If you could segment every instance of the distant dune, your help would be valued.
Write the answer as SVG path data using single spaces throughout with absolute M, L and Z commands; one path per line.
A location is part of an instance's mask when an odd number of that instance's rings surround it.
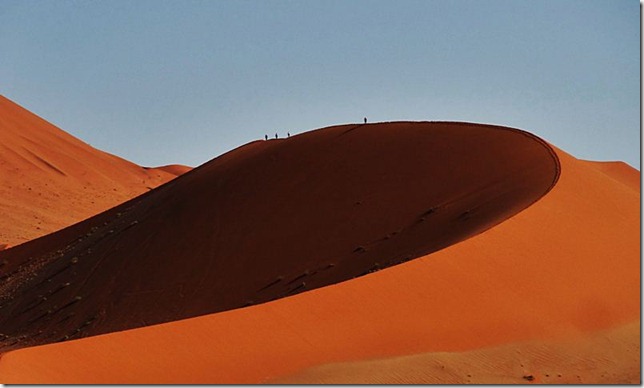
M 152 169 L 156 170 L 160 170 L 176 176 L 179 176 L 191 170 L 193 168 L 188 166 L 182 165 L 172 164 L 174 165 L 167 165 L 154 168 Z
M 148 170 L 118 157 L 93 148 L 0 95 L 0 183 L 0 244 L 16 245 L 60 229 L 99 213 L 173 179 L 181 169 L 170 172 L 163 170 Z
M 256 141 L 219 157 L 162 186 L 92 218 L 39 239 L 0 252 L 0 312 L 0 345 L 5 352 L 0 359 L 0 381 L 7 383 L 145 383 L 372 382 L 387 383 L 484 382 L 639 382 L 639 190 L 630 167 L 583 162 L 527 133 L 502 127 L 462 123 L 403 123 L 333 126 L 282 140 Z M 415 365 L 425 365 L 431 373 L 411 373 Z

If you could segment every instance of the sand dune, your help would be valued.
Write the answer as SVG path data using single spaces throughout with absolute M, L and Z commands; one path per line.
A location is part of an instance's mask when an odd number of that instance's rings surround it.
M 17 297 L 3 307 L 15 312 L 76 300 L 70 307 L 85 315 L 54 322 L 54 314 L 3 317 L 0 327 L 13 337 L 4 339 L 5 350 L 51 341 L 53 330 L 79 328 L 72 338 L 151 323 L 163 313 L 162 321 L 204 313 L 184 306 L 212 306 L 226 311 L 168 323 L 12 351 L 0 358 L 0 382 L 11 383 L 244 383 L 283 381 L 317 382 L 333 362 L 341 382 L 362 382 L 360 372 L 375 365 L 385 373 L 377 376 L 379 382 L 408 382 L 397 375 L 416 362 L 440 362 L 461 382 L 516 382 L 529 374 L 538 382 L 631 382 L 639 377 L 639 272 L 639 191 L 628 168 L 606 171 L 519 132 L 477 125 L 422 124 L 398 123 L 329 129 L 280 141 L 257 142 L 233 151 L 150 193 L 90 220 L 0 254 L 7 262 L 1 273 L 22 273 L 14 288 L 2 292 Z M 37 292 L 53 286 L 37 284 L 51 276 L 65 276 L 70 267 L 84 282 L 55 292 L 61 298 L 38 302 Z M 401 251 L 423 257 L 346 281 Z M 312 280 L 311 264 L 332 261 L 334 271 L 347 262 L 341 274 Z M 507 376 L 492 381 L 486 373 L 500 360 L 508 359 Z M 225 256 L 232 269 L 220 263 L 188 267 L 186 261 Z M 283 174 L 285 168 L 311 163 L 316 174 Z M 261 304 L 229 310 L 245 302 L 259 303 L 279 296 L 290 289 L 296 294 Z M 261 299 L 260 292 L 295 279 L 291 285 Z M 338 280 L 336 284 L 304 292 L 291 286 L 300 281 L 313 288 Z M 436 374 L 426 373 L 413 382 L 435 382 Z M 450 142 L 461 130 L 472 143 Z M 583 360 L 564 362 L 582 348 Z M 568 380 L 550 379 L 553 367 Z M 240 199 L 218 195 L 234 188 Z M 335 215 L 346 224 L 329 229 Z M 472 359 L 479 364 L 473 372 L 464 367 Z M 104 277 L 104 272 L 124 274 L 123 279 Z M 88 300 L 97 302 L 98 314 L 91 313 Z M 225 214 L 234 199 L 237 213 Z M 440 137 L 423 137 L 433 127 Z M 183 239 L 175 237 L 183 229 L 192 232 Z M 437 230 L 426 226 L 440 216 Z M 603 376 L 592 368 L 597 365 L 607 369 Z M 194 228 L 205 224 L 210 219 L 212 229 Z M 276 191 L 258 190 L 274 183 Z M 364 364 L 346 363 L 386 358 Z M 176 211 L 163 213 L 165 203 Z M 432 211 L 434 203 L 448 204 Z M 553 163 L 552 150 L 561 164 Z
M 0 244 L 16 245 L 44 235 L 90 217 L 162 184 L 174 178 L 181 169 L 169 173 L 164 169 L 148 170 L 118 157 L 95 149 L 0 95 L 0 183 Z
M 183 165 L 173 164 L 174 165 L 169 165 L 161 166 L 153 168 L 155 170 L 159 170 L 164 171 L 173 175 L 178 176 L 182 175 L 187 172 L 193 169 L 191 167 Z
M 1 253 L 3 286 L 0 304 L 7 315 L 0 317 L 0 349 L 7 350 L 122 330 L 217 312 L 277 299 L 360 276 L 430 253 L 485 230 L 535 202 L 553 186 L 559 176 L 558 163 L 550 148 L 534 137 L 523 132 L 498 127 L 455 123 L 391 123 L 330 127 L 281 141 L 255 142 L 231 152 L 155 190 L 72 227 Z

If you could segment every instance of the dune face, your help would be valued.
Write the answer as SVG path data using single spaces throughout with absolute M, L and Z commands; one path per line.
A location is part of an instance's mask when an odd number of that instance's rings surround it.
M 148 170 L 118 157 L 95 149 L 0 95 L 0 216 L 0 244 L 17 245 L 78 222 L 132 198 L 176 177 L 176 173 L 169 173 L 163 170 Z
M 552 149 L 532 135 L 513 129 L 478 124 L 402 122 L 331 127 L 280 140 L 254 142 L 227 153 L 165 185 L 95 217 L 55 233 L 0 253 L 1 351 L 90 336 L 228 310 L 278 299 L 357 277 L 431 253 L 488 229 L 537 201 L 551 189 L 559 177 L 559 163 Z

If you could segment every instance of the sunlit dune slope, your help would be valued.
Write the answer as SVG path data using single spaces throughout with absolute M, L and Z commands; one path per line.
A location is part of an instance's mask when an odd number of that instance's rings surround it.
M 0 253 L 2 283 L 1 287 L 0 346 L 4 350 L 61 341 L 170 321 L 262 303 L 370 273 L 433 252 L 488 229 L 535 202 L 555 184 L 560 168 L 551 148 L 535 137 L 519 130 L 477 124 L 401 122 L 330 127 L 286 139 L 254 142 L 224 155 L 151 192 L 72 227 Z
M 640 172 L 634 168 L 623 162 L 616 161 L 612 162 L 580 161 L 583 163 L 602 172 L 610 177 L 634 190 L 639 193 L 640 191 Z
M 4 97 L 0 97 L 0 244 L 16 245 L 62 228 L 87 218 L 134 197 L 174 178 L 177 174 L 155 169 L 147 170 L 123 159 L 96 149 L 70 135 Z

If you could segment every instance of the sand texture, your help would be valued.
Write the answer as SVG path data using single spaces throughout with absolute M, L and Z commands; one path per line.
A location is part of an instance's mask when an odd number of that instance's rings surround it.
M 552 340 L 514 343 L 462 352 L 439 352 L 366 361 L 331 364 L 311 368 L 287 377 L 268 381 L 272 384 L 641 384 L 639 359 L 640 347 L 639 339 L 640 328 L 639 321 L 615 328 L 597 332 L 587 336 L 573 336 L 557 341 Z

